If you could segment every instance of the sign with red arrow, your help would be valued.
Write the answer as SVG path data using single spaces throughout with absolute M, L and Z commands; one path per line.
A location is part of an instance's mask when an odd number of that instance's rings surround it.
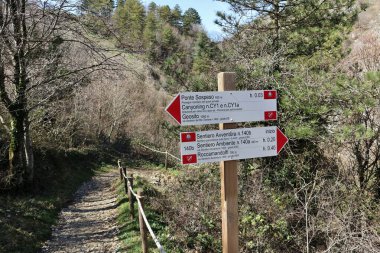
M 246 128 L 213 131 L 191 132 L 184 132 L 180 134 L 181 146 L 181 156 L 182 164 L 190 164 L 214 162 L 264 157 L 277 156 L 287 142 L 288 142 L 288 138 L 281 132 L 281 130 L 274 126 L 275 127 L 268 127 Z
M 214 92 L 191 92 L 179 93 L 168 106 L 165 110 L 181 125 L 198 125 L 222 123 L 247 122 L 250 121 L 264 121 L 277 120 L 277 90 L 252 90 L 250 91 L 236 91 Z

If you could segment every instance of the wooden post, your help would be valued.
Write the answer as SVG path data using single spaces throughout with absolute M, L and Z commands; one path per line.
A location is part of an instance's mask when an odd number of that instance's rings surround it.
M 221 185 L 221 198 L 222 220 L 222 235 L 223 253 L 235 253 L 239 252 L 238 237 L 239 232 L 238 225 L 238 175 L 237 171 L 238 165 L 238 161 L 223 161 L 220 163 Z M 236 74 L 232 72 L 223 72 L 218 74 L 218 91 L 228 91 L 235 90 L 235 84 Z M 237 127 L 235 123 L 219 124 L 219 130 L 228 129 L 233 129 Z
M 165 169 L 167 169 L 168 159 L 168 151 L 166 151 L 165 154 Z
M 134 197 L 130 189 L 128 187 L 128 196 L 129 202 L 130 216 L 131 220 L 133 220 L 135 216 L 134 215 Z M 133 175 L 132 173 L 130 177 L 128 177 L 128 181 L 131 188 L 133 189 Z
M 120 179 L 122 182 L 123 178 L 122 169 L 121 165 L 121 161 L 119 158 L 118 162 L 118 166 L 120 175 Z
M 169 154 L 168 149 L 168 140 L 166 137 L 165 144 L 165 151 L 166 149 L 165 156 L 165 168 L 167 171 L 168 163 L 168 152 Z
M 126 195 L 128 192 L 128 186 L 127 177 L 126 179 L 123 175 L 124 185 Z M 125 176 L 127 176 L 127 171 L 126 167 L 123 167 L 122 169 Z
M 148 251 L 147 231 L 147 230 L 141 211 L 138 207 L 139 219 L 140 232 L 142 244 L 142 251 L 143 253 L 147 253 Z M 143 190 L 139 189 L 137 193 L 138 197 L 140 201 L 142 209 L 144 207 L 143 202 Z

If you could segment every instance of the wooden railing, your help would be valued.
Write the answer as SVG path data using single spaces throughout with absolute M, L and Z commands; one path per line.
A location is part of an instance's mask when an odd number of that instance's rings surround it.
M 144 148 L 156 153 L 160 154 L 165 155 L 165 167 L 167 170 L 168 159 L 169 157 L 173 159 L 179 164 L 181 164 L 181 159 L 172 154 L 167 151 L 162 151 L 155 149 L 149 147 L 143 144 L 139 143 L 137 144 Z M 198 168 L 200 168 L 201 167 L 193 164 L 190 164 L 186 166 L 188 166 Z
M 144 210 L 144 194 L 143 190 L 138 190 L 136 194 L 133 190 L 133 182 L 134 184 L 133 172 L 128 175 L 126 167 L 122 167 L 119 159 L 118 166 L 120 174 L 120 178 L 124 184 L 125 193 L 128 195 L 129 203 L 130 217 L 133 221 L 135 219 L 134 210 L 134 204 L 137 200 L 138 207 L 139 221 L 140 233 L 142 245 L 142 253 L 148 253 L 147 230 L 150 234 L 158 249 L 160 253 L 166 253 L 158 240 L 151 227 L 146 217 Z
M 165 155 L 165 169 L 167 169 L 168 163 L 168 158 L 171 158 L 175 160 L 175 162 L 180 163 L 181 161 L 181 159 L 172 154 L 167 151 L 162 151 L 155 149 L 152 148 L 145 145 L 141 143 L 139 143 L 137 144 L 144 148 L 156 153 L 160 154 Z

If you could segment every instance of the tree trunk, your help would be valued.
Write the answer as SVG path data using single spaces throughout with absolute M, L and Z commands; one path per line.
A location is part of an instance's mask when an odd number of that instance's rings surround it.
M 9 148 L 9 169 L 10 183 L 13 185 L 22 185 L 24 182 L 24 169 L 26 166 L 25 152 L 24 145 L 24 116 L 22 112 L 19 111 L 11 114 L 11 120 L 10 145 Z
M 274 50 L 276 54 L 275 58 L 276 57 L 274 65 L 274 71 L 279 72 L 281 72 L 280 63 L 280 59 L 278 59 L 278 58 L 280 54 L 279 49 L 280 51 L 280 9 L 280 5 L 279 1 L 275 1 L 274 6 L 274 12 L 275 30 L 275 37 L 273 42 L 274 46 Z
M 26 139 L 26 132 L 28 132 L 29 126 L 26 130 L 25 125 L 28 113 L 27 108 L 26 88 L 28 83 L 26 53 L 25 55 L 27 37 L 26 18 L 26 14 L 25 10 L 26 6 L 26 0 L 10 0 L 9 3 L 11 17 L 14 31 L 13 38 L 15 47 L 15 51 L 13 53 L 13 79 L 12 81 L 15 87 L 16 94 L 14 101 L 10 101 L 9 96 L 9 112 L 11 116 L 11 128 L 9 154 L 9 170 L 11 178 L 11 182 L 14 186 L 18 187 L 24 184 L 27 177 L 27 161 L 25 141 Z M 5 89 L 2 90 L 5 96 Z
M 26 175 L 25 179 L 29 182 L 27 183 L 32 183 L 34 178 L 34 157 L 32 145 L 30 137 L 30 128 L 29 130 L 30 123 L 28 119 L 28 115 L 25 116 L 24 127 L 24 147 L 26 163 L 26 168 L 25 166 L 26 171 Z

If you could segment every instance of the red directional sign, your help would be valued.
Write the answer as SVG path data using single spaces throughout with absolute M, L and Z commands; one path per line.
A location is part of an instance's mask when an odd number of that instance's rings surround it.
M 177 96 L 166 109 L 166 110 L 175 120 L 181 124 L 181 108 L 180 110 L 181 104 L 180 97 L 178 94 Z
M 189 132 L 181 133 L 180 137 L 181 141 L 181 152 L 182 164 L 191 164 L 213 162 L 253 158 L 274 156 L 278 155 L 284 146 L 288 142 L 288 138 L 283 134 L 281 130 L 276 127 L 258 127 L 256 128 L 247 128 L 223 130 L 195 132 Z
M 198 125 L 222 123 L 242 122 L 253 121 L 268 121 L 277 120 L 277 90 L 252 90 L 250 91 L 236 91 L 214 92 L 191 92 L 179 93 L 168 106 L 165 110 L 181 125 Z

